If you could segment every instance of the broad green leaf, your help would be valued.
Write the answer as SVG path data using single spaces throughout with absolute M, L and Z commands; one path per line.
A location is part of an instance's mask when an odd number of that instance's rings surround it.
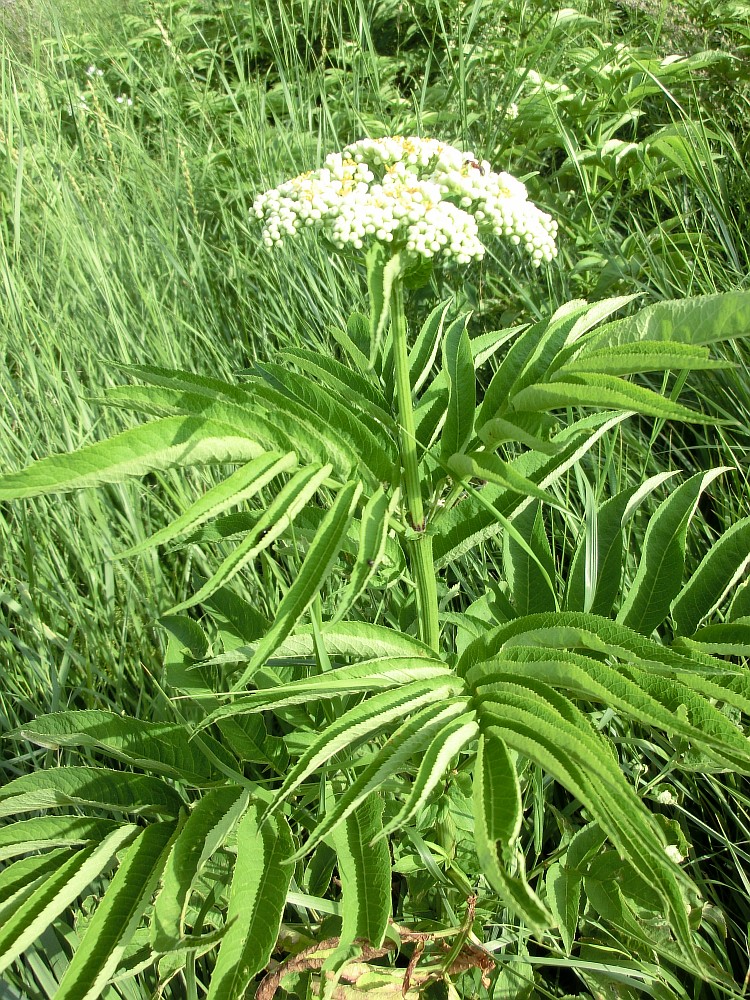
M 514 519 L 513 526 L 526 544 L 522 547 L 513 535 L 506 533 L 503 542 L 503 565 L 512 601 L 519 615 L 524 615 L 557 610 L 555 582 L 556 574 L 553 556 L 546 533 L 541 509 L 538 504 L 532 504 Z
M 471 452 L 451 455 L 446 464 L 449 471 L 459 480 L 480 479 L 526 497 L 531 497 L 559 507 L 563 505 L 552 495 L 542 490 L 531 480 L 517 472 L 513 465 L 505 462 L 495 455 L 485 452 Z
M 282 815 L 263 820 L 261 805 L 252 805 L 245 814 L 237 829 L 237 857 L 230 892 L 227 919 L 228 929 L 221 943 L 206 1000 L 234 1000 L 243 997 L 254 976 L 266 966 L 277 940 L 287 892 L 293 871 L 292 867 L 286 863 L 295 849 L 287 821 Z
M 82 846 L 94 842 L 98 842 L 121 825 L 113 820 L 74 816 L 49 816 L 13 822 L 0 827 L 0 860 L 4 860 L 18 855 L 60 846 Z
M 588 340 L 589 346 L 596 350 L 628 343 L 651 341 L 670 341 L 696 345 L 712 343 L 745 336 L 750 332 L 750 291 L 731 291 L 724 293 L 690 297 L 682 300 L 663 301 L 649 306 L 632 316 L 609 323 L 596 330 Z
M 118 966 L 150 900 L 166 859 L 166 851 L 175 829 L 174 823 L 156 823 L 145 828 L 129 848 L 98 906 L 68 966 L 55 996 L 55 1000 L 92 1000 L 101 995 Z
M 62 492 L 123 481 L 127 478 L 174 467 L 209 465 L 244 462 L 258 457 L 265 450 L 260 445 L 227 425 L 214 421 L 179 416 L 164 418 L 124 432 L 109 439 L 83 448 L 70 454 L 42 459 L 21 472 L 0 477 L 0 500 L 35 496 L 48 493 Z
M 437 305 L 431 312 L 422 326 L 409 355 L 408 362 L 410 374 L 410 380 L 413 393 L 417 394 L 429 376 L 440 348 L 444 325 L 448 312 L 453 300 L 449 299 Z M 465 319 L 460 321 L 465 327 Z
M 359 940 L 366 940 L 377 949 L 382 945 L 391 912 L 391 867 L 389 846 L 385 839 L 378 839 L 383 829 L 382 819 L 383 801 L 379 794 L 373 793 L 366 799 L 337 826 L 333 838 L 342 885 L 342 925 L 339 947 L 344 948 Z
M 215 781 L 221 774 L 190 738 L 187 728 L 177 724 L 148 722 L 121 716 L 111 712 L 94 710 L 84 710 L 40 716 L 10 735 L 52 749 L 63 747 L 90 747 L 99 749 L 107 755 L 145 770 L 153 771 L 200 786 Z M 218 743 L 210 738 L 205 741 L 213 754 L 229 766 L 237 765 L 233 757 Z
M 151 928 L 153 946 L 156 951 L 166 952 L 172 949 L 185 946 L 185 920 L 192 884 L 207 861 L 226 839 L 247 805 L 247 797 L 241 788 L 231 786 L 214 789 L 203 796 L 194 807 L 172 846 L 162 878 L 161 887 L 154 906 Z
M 510 341 L 517 337 L 527 329 L 527 325 L 523 324 L 515 327 L 498 330 L 491 330 L 471 338 L 471 348 L 476 371 L 481 367 Z
M 346 585 L 337 601 L 337 609 L 331 621 L 332 625 L 339 622 L 358 599 L 365 591 L 374 574 L 378 572 L 380 563 L 385 553 L 391 516 L 393 516 L 400 502 L 400 490 L 396 487 L 389 499 L 388 493 L 381 489 L 376 490 L 368 501 L 363 510 L 360 521 L 359 545 L 355 562 Z
M 273 653 L 281 641 L 289 635 L 302 615 L 312 602 L 332 570 L 348 528 L 362 490 L 361 484 L 351 481 L 339 491 L 334 502 L 322 523 L 293 583 L 282 599 L 271 627 L 259 643 L 251 660 L 240 678 L 233 686 L 233 690 L 243 687 L 256 669 Z
M 686 532 L 702 492 L 724 469 L 716 469 L 706 473 L 699 473 L 683 484 L 664 501 L 650 520 L 645 536 L 636 574 L 617 616 L 618 623 L 648 635 L 668 616 L 672 601 L 680 590 L 684 568 Z
M 716 423 L 716 418 L 703 415 L 680 404 L 676 403 L 649 389 L 610 375 L 588 373 L 582 382 L 568 382 L 558 381 L 527 386 L 512 398 L 512 407 L 517 412 L 537 412 L 577 406 L 590 406 L 609 409 L 616 408 L 670 420 L 704 423 Z
M 294 681 L 288 684 L 262 688 L 256 692 L 235 698 L 232 703 L 221 706 L 201 721 L 198 727 L 200 730 L 220 720 L 234 716 L 275 710 L 297 704 L 303 704 L 340 697 L 345 694 L 362 693 L 386 690 L 423 680 L 453 677 L 450 668 L 439 661 L 413 657 L 385 657 L 327 670 L 323 673 Z
M 327 810 L 324 818 L 315 829 L 306 842 L 304 849 L 305 854 L 322 840 L 367 797 L 380 789 L 385 781 L 407 765 L 416 754 L 421 754 L 448 722 L 465 713 L 466 701 L 456 700 L 438 708 L 430 706 L 412 716 L 396 730 L 377 753 L 371 763 L 361 770 L 357 778 L 336 801 L 332 809 Z
M 255 524 L 253 529 L 223 562 L 211 578 L 193 595 L 166 613 L 171 616 L 204 601 L 230 580 L 286 530 L 330 475 L 333 466 L 327 465 L 322 467 L 312 466 L 300 470 L 282 489 Z
M 398 814 L 388 822 L 384 829 L 384 834 L 388 834 L 403 827 L 429 798 L 434 789 L 443 778 L 450 762 L 455 758 L 463 747 L 477 736 L 478 728 L 473 712 L 466 712 L 456 718 L 447 722 L 435 736 L 423 752 L 421 762 L 408 797 Z
M 566 953 L 570 954 L 577 929 L 581 892 L 581 876 L 559 863 L 554 863 L 548 868 L 545 881 L 548 904 L 561 934 Z
M 396 690 L 379 693 L 346 712 L 328 726 L 313 742 L 290 770 L 276 796 L 270 811 L 276 811 L 306 778 L 342 750 L 347 749 L 350 753 L 360 744 L 383 732 L 385 727 L 428 704 L 437 704 L 444 698 L 451 698 L 461 692 L 462 682 L 452 677 L 442 677 L 428 681 L 414 682 Z
M 696 570 L 674 600 L 672 610 L 676 634 L 688 637 L 696 630 L 700 622 L 711 614 L 743 576 L 750 565 L 750 518 L 743 518 L 730 527 L 711 547 Z
M 732 621 L 744 617 L 750 617 L 750 579 L 736 589 L 727 612 L 727 620 Z
M 11 963 L 39 938 L 43 931 L 72 904 L 75 899 L 82 894 L 89 884 L 107 870 L 118 852 L 124 848 L 138 833 L 137 827 L 129 824 L 110 832 L 100 844 L 72 853 L 69 859 L 16 909 L 10 918 L 5 920 L 0 935 L 0 972 L 4 971 Z
M 447 412 L 441 438 L 441 456 L 444 460 L 451 455 L 462 452 L 472 437 L 476 402 L 476 379 L 470 345 L 466 327 L 466 316 L 450 325 L 443 341 L 443 370 L 446 377 L 449 393 Z
M 518 832 L 521 818 L 517 776 L 505 744 L 498 732 L 490 729 L 480 736 L 477 756 L 474 768 L 473 797 L 474 838 L 478 859 L 484 874 L 492 887 L 512 910 L 521 916 L 529 927 L 537 933 L 542 933 L 552 922 L 551 916 L 527 882 L 522 871 L 520 877 L 512 877 L 498 857 L 497 844 L 498 832 Z
M 293 453 L 282 454 L 270 452 L 243 466 L 225 480 L 210 489 L 177 518 L 142 542 L 119 554 L 118 558 L 124 558 L 139 554 L 157 545 L 163 545 L 182 535 L 191 531 L 210 518 L 216 516 L 229 507 L 236 505 L 255 495 L 279 475 L 294 470 L 297 464 L 297 456 Z
M 622 375 L 671 370 L 704 370 L 728 368 L 733 366 L 726 362 L 710 360 L 708 348 L 677 342 L 666 342 L 647 341 L 617 345 L 600 350 L 584 350 L 555 372 L 555 379 L 561 379 L 570 373 L 586 373 L 590 372 L 614 375 Z
M 13 816 L 22 812 L 34 811 L 65 806 L 90 806 L 100 809 L 137 815 L 157 815 L 176 816 L 182 805 L 182 799 L 172 787 L 155 777 L 96 767 L 73 766 L 61 768 L 42 770 L 26 774 L 7 783 L 0 789 L 0 816 Z

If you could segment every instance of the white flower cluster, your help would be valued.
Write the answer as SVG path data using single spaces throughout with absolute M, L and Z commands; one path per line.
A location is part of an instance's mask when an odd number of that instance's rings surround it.
M 555 257 L 557 223 L 528 200 L 525 186 L 507 173 L 494 173 L 486 161 L 478 163 L 472 155 L 438 141 L 413 137 L 389 137 L 380 139 L 363 139 L 346 147 L 342 153 L 330 153 L 321 169 L 303 174 L 259 196 L 254 203 L 254 216 L 264 222 L 263 239 L 269 248 L 309 226 L 322 231 L 337 248 L 360 248 L 373 239 L 415 258 L 430 258 L 440 254 L 464 264 L 485 254 L 484 236 L 508 236 L 514 244 L 522 244 L 536 266 Z

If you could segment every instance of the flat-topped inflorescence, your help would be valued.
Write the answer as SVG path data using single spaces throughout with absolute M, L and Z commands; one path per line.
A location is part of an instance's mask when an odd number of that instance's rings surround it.
M 465 264 L 485 254 L 484 238 L 495 236 L 507 237 L 528 252 L 535 266 L 556 257 L 556 221 L 529 201 L 524 184 L 505 172 L 494 173 L 487 161 L 477 162 L 473 155 L 436 140 L 413 137 L 388 137 L 379 139 L 363 139 L 327 156 L 322 169 L 305 173 L 257 197 L 253 208 L 256 218 L 264 222 L 263 239 L 269 248 L 308 227 L 321 231 L 339 249 L 360 249 L 373 240 L 414 258 L 430 258 L 441 255 Z

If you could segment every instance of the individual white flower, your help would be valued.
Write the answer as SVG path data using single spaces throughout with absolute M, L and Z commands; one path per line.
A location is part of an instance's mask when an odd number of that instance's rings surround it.
M 85 72 L 88 77 L 95 77 L 93 76 L 102 77 L 103 75 L 103 70 L 99 69 L 94 65 L 90 65 Z
M 669 858 L 677 864 L 681 863 L 685 860 L 685 856 L 681 854 L 680 850 L 676 845 L 670 844 L 665 847 L 665 852 Z
M 678 801 L 672 790 L 666 787 L 663 787 L 655 792 L 654 797 L 655 801 L 663 805 L 675 805 Z
M 318 229 L 339 249 L 360 249 L 374 240 L 412 258 L 430 258 L 440 255 L 464 263 L 484 256 L 486 236 L 508 236 L 514 244 L 522 244 L 536 266 L 555 257 L 557 223 L 528 200 L 525 186 L 507 173 L 494 173 L 486 161 L 479 163 L 474 156 L 436 140 L 397 136 L 378 139 L 363 139 L 327 156 L 321 169 L 300 175 L 256 197 L 253 210 L 256 218 L 264 223 L 263 240 L 271 248 L 304 228 Z

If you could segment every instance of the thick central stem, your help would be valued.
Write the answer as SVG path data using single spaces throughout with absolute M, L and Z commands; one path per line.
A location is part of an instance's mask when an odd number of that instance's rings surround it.
M 411 390 L 403 296 L 403 285 L 401 277 L 396 277 L 391 287 L 390 310 L 395 381 L 399 418 L 401 460 L 404 472 L 404 485 L 410 525 L 416 536 L 407 543 L 411 566 L 415 578 L 421 640 L 438 652 L 439 642 L 439 627 L 436 583 L 431 540 L 426 530 Z

